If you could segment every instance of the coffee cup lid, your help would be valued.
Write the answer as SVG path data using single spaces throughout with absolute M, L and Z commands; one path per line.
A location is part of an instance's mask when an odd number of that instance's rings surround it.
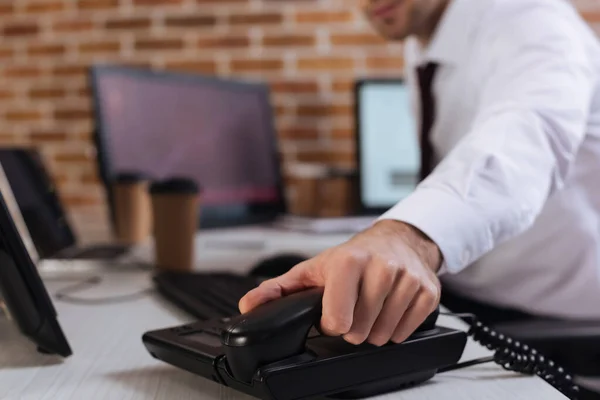
M 201 187 L 194 181 L 188 178 L 182 177 L 175 177 L 164 180 L 153 182 L 150 188 L 150 194 L 196 194 L 201 191 Z
M 137 172 L 130 171 L 126 172 L 123 172 L 118 174 L 115 178 L 115 182 L 120 183 L 135 183 L 146 180 L 147 179 L 145 175 L 141 173 Z

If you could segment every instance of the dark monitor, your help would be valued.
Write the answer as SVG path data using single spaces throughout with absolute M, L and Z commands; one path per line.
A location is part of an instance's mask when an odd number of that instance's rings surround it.
M 386 211 L 413 191 L 417 185 L 420 166 L 420 151 L 414 118 L 412 113 L 409 90 L 403 79 L 365 79 L 355 82 L 355 110 L 359 198 L 361 212 L 365 214 L 379 214 Z
M 200 223 L 203 228 L 270 222 L 285 212 L 285 203 L 273 117 L 268 86 L 261 83 L 242 82 L 203 76 L 116 66 L 93 66 L 91 72 L 96 118 L 96 141 L 100 174 L 105 184 L 112 210 L 111 180 L 121 173 L 140 173 L 153 180 L 182 176 L 192 178 L 202 189 Z
M 36 149 L 14 148 L 0 148 L 0 161 L 6 177 L 38 254 L 41 259 L 50 258 L 76 245 L 76 238 L 68 222 L 65 212 L 60 203 L 58 195 L 45 167 L 40 153 Z
M 30 257 L 11 216 L 3 195 L 0 192 L 0 294 L 9 311 L 22 333 L 32 340 L 38 347 L 40 352 L 67 357 L 72 354 L 71 348 L 65 337 L 57 319 L 57 313 L 34 264 Z

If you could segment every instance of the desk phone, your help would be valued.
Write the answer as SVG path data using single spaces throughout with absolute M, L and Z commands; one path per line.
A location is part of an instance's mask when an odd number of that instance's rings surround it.
M 368 397 L 398 390 L 428 381 L 441 371 L 465 367 L 483 362 L 496 362 L 508 370 L 537 375 L 571 398 L 577 398 L 579 388 L 564 370 L 529 347 L 493 331 L 479 322 L 472 323 L 469 333 L 436 325 L 440 310 L 433 312 L 409 338 L 401 343 L 390 343 L 380 347 L 368 344 L 352 345 L 340 337 L 320 335 L 316 329 L 321 318 L 323 288 L 311 288 L 261 305 L 245 314 L 199 322 L 145 333 L 142 338 L 145 347 L 154 358 L 255 397 L 266 400 L 295 400 L 322 397 L 352 399 Z M 466 345 L 468 335 L 494 352 L 494 357 L 458 364 Z
M 341 398 L 359 398 L 396 390 L 426 381 L 434 376 L 439 368 L 458 362 L 466 344 L 467 336 L 464 332 L 436 326 L 437 312 L 433 313 L 409 339 L 402 343 L 378 347 L 366 344 L 356 346 L 348 343 L 341 338 L 320 335 L 313 327 L 320 320 L 322 289 L 310 289 L 263 305 L 246 314 L 150 332 L 143 335 L 143 342 L 152 356 L 173 365 L 261 399 L 286 400 L 306 398 L 324 395 Z

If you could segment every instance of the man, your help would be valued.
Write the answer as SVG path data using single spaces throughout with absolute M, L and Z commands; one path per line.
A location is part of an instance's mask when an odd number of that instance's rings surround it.
M 322 328 L 327 334 L 342 335 L 351 343 L 369 342 L 375 345 L 404 341 L 440 303 L 441 286 L 462 298 L 495 308 L 537 315 L 579 319 L 600 317 L 600 46 L 597 39 L 571 5 L 561 0 L 363 0 L 365 13 L 379 33 L 392 40 L 406 40 L 407 78 L 413 88 L 416 108 L 422 120 L 420 134 L 423 157 L 423 180 L 413 194 L 384 214 L 371 228 L 249 292 L 239 303 L 243 313 L 263 302 L 312 286 L 324 286 Z

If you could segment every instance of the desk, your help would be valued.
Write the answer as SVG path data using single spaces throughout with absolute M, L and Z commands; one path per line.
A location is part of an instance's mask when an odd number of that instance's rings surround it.
M 49 268 L 43 270 L 44 279 L 58 311 L 60 321 L 74 351 L 71 357 L 63 361 L 36 353 L 32 345 L 20 336 L 13 325 L 0 318 L 0 399 L 44 400 L 49 399 L 111 399 L 252 399 L 249 397 L 153 359 L 146 351 L 141 341 L 142 334 L 146 331 L 191 322 L 191 318 L 172 306 L 151 290 L 150 274 L 137 266 L 90 265 L 80 268 L 73 262 L 64 272 Z M 492 363 L 439 375 L 424 385 L 380 397 L 378 399 L 410 400 L 415 399 L 524 399 L 541 398 L 549 400 L 566 398 L 539 378 L 519 375 L 505 371 Z M 56 300 L 56 292 L 89 276 L 102 276 L 102 282 L 98 285 L 71 295 L 81 298 L 104 298 L 147 291 L 134 300 L 121 303 L 97 305 L 72 304 Z M 209 268 L 211 253 L 223 268 L 234 264 L 224 262 L 225 257 L 220 250 L 213 254 L 206 249 L 197 267 Z M 473 342 L 469 342 L 462 360 L 486 356 L 489 352 Z M 216 232 L 198 236 L 198 243 L 217 239 L 236 238 L 231 234 Z M 456 319 L 442 316 L 439 324 L 456 328 L 464 328 L 462 322 Z M 316 251 L 318 246 L 310 247 L 307 242 L 298 242 L 297 236 L 293 242 L 311 251 Z M 248 259 L 243 252 L 232 258 Z M 292 245 L 286 239 L 281 244 Z M 276 250 L 274 245 L 265 251 Z M 232 249 L 223 252 L 232 255 Z M 321 246 L 331 244 L 321 241 Z

